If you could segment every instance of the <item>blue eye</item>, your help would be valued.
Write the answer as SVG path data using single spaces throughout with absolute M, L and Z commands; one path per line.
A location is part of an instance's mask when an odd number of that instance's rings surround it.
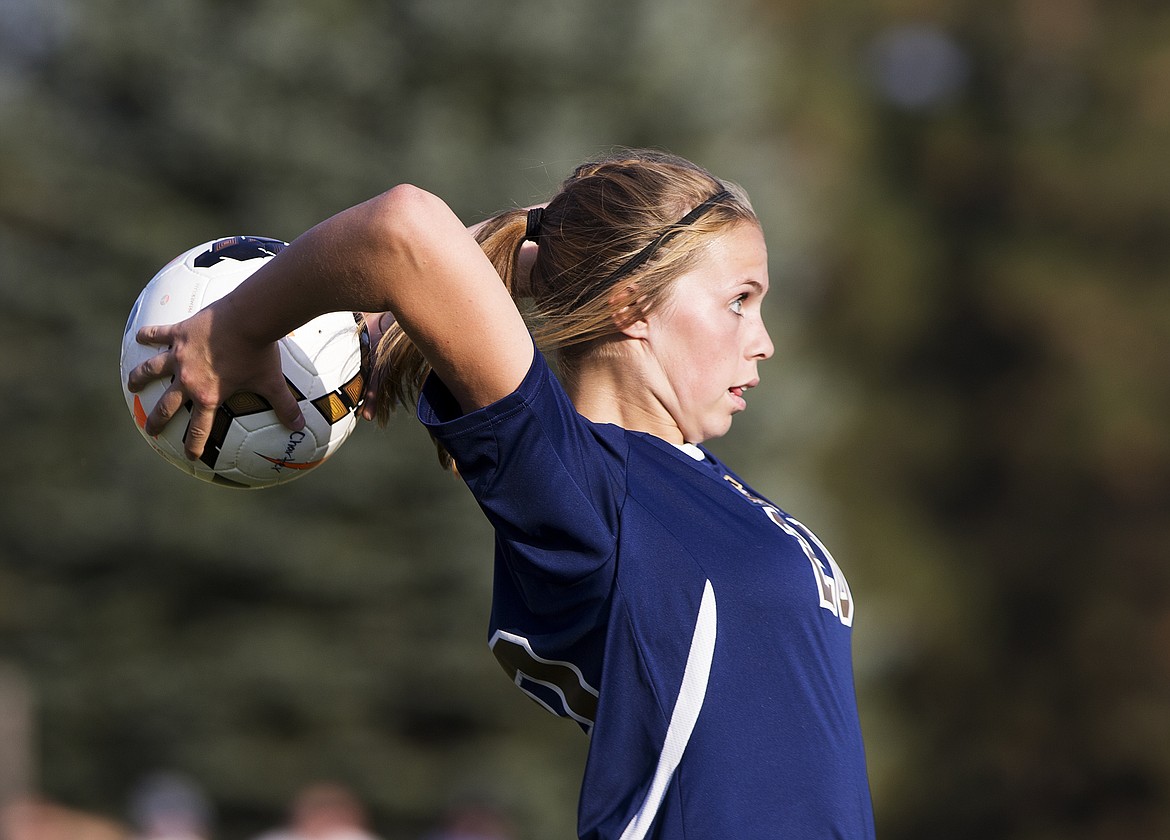
M 738 315 L 743 315 L 743 305 L 746 296 L 740 296 L 732 301 L 729 306 L 734 313 Z

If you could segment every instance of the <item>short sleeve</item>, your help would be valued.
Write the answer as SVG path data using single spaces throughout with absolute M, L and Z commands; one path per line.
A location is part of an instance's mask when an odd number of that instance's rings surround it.
M 620 510 L 625 491 L 625 463 L 629 454 L 624 432 L 617 427 L 595 424 L 580 416 L 539 351 L 523 381 L 513 393 L 489 406 L 464 415 L 441 381 L 433 373 L 424 384 L 418 408 L 419 420 L 452 455 L 460 474 L 495 529 L 499 551 L 531 609 L 539 612 L 558 602 L 561 608 L 573 605 L 564 599 L 585 601 L 603 597 L 611 584 Z

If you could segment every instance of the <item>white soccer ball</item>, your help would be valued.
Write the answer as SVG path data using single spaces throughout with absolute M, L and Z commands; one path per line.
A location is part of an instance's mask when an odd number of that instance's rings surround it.
M 369 340 L 358 313 L 339 312 L 318 316 L 279 341 L 282 369 L 291 391 L 297 398 L 306 421 L 303 431 L 293 431 L 282 425 L 266 400 L 252 393 L 237 393 L 220 407 L 202 459 L 190 462 L 184 454 L 183 443 L 190 418 L 189 404 L 179 411 L 156 438 L 145 433 L 145 419 L 171 382 L 166 378 L 154 381 L 137 394 L 127 391 L 126 382 L 129 371 L 166 348 L 137 343 L 135 336 L 142 326 L 177 323 L 222 297 L 287 245 L 279 240 L 249 236 L 216 239 L 190 249 L 163 267 L 144 288 L 134 305 L 125 328 L 121 354 L 121 378 L 126 403 L 144 439 L 171 464 L 203 480 L 230 487 L 263 488 L 293 480 L 322 463 L 339 448 L 357 425 L 356 411 L 364 393 L 364 368 Z

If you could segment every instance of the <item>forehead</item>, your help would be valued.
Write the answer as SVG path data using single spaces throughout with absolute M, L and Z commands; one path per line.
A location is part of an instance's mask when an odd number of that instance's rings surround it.
M 679 283 L 697 283 L 719 291 L 747 284 L 759 287 L 759 291 L 766 292 L 769 284 L 767 249 L 763 233 L 758 225 L 751 223 L 742 223 L 714 235 L 704 247 L 702 256 L 693 270 L 679 278 Z

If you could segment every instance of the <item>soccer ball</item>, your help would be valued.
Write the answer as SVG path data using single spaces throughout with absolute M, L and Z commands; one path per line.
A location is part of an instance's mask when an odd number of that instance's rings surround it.
M 124 332 L 121 355 L 121 377 L 125 401 L 138 428 L 149 444 L 171 464 L 207 482 L 238 488 L 265 488 L 293 480 L 319 465 L 339 448 L 357 425 L 356 411 L 364 393 L 364 372 L 368 358 L 368 337 L 358 313 L 336 312 L 317 317 L 280 340 L 281 365 L 289 387 L 298 400 L 307 425 L 299 432 L 283 426 L 267 401 L 254 393 L 238 392 L 219 407 L 203 456 L 195 462 L 187 459 L 182 448 L 191 416 L 188 402 L 156 438 L 146 434 L 144 426 L 149 413 L 170 384 L 166 379 L 155 380 L 136 395 L 125 388 L 129 371 L 164 349 L 138 343 L 135 337 L 141 327 L 179 322 L 228 293 L 288 244 L 278 240 L 247 235 L 216 239 L 188 250 L 163 267 L 144 288 L 131 310 Z

